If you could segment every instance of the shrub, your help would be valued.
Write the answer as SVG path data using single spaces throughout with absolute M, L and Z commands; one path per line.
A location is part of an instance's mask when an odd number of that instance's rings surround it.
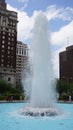
M 0 96 L 0 100 L 4 100 L 5 98 L 5 96 L 1 95 Z

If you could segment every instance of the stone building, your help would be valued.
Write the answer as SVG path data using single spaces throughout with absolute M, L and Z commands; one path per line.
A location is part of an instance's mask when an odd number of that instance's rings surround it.
M 16 55 L 16 84 L 20 84 L 21 82 L 23 73 L 26 71 L 28 59 L 28 48 L 27 44 L 25 44 L 20 41 L 17 42 Z
M 14 85 L 16 84 L 16 53 L 17 37 L 17 21 L 18 23 L 17 18 L 17 12 L 7 10 L 6 5 L 7 5 L 5 1 L 6 0 L 0 0 L 0 78 L 2 78 L 6 80 Z

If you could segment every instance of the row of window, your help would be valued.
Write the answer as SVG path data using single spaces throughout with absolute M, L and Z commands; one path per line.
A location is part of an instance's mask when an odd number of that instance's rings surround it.
M 28 54 L 27 50 L 22 50 L 18 49 L 20 50 L 16 50 L 16 53 L 22 55 L 27 55 Z
M 6 31 L 13 34 L 14 36 L 15 30 L 16 29 L 10 29 L 9 27 L 9 29 L 5 27 L 0 27 L 0 34 L 2 30 L 3 32 L 4 36 L 6 32 L 4 31 Z
M 2 33 L 2 39 L 5 39 L 5 35 L 6 33 L 4 30 Z M 8 35 L 9 36 L 14 37 L 14 33 L 9 32 Z M 1 32 L 1 31 L 0 30 L 0 32 Z
M 9 42 L 10 41 L 14 41 L 14 38 L 12 37 L 8 37 Z M 2 39 L 2 41 L 5 41 L 5 36 L 3 34 Z
M 6 66 L 9 67 L 13 68 L 13 65 L 11 65 L 7 64 Z M 1 63 L 1 67 L 3 67 L 4 65 L 5 64 Z
M 13 50 L 14 49 L 13 45 L 12 47 L 8 46 L 9 51 L 10 50 Z M 5 45 L 2 44 L 2 48 L 5 48 Z M 3 49 L 2 52 L 4 51 Z
M 17 28 L 16 27 L 16 22 L 12 21 L 12 20 L 7 22 L 7 20 L 5 19 L 2 20 L 2 25 L 5 26 L 9 25 L 9 26 Z M 0 23 L 1 23 L 1 22 L 0 21 Z

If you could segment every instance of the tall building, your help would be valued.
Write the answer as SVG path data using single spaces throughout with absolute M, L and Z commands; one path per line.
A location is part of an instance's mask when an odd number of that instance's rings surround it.
M 0 8 L 5 9 L 6 9 L 6 5 L 5 0 L 0 0 Z
M 27 67 L 28 57 L 28 48 L 27 44 L 21 43 L 23 42 L 18 41 L 17 43 L 16 54 L 16 84 L 20 84 L 22 79 L 22 78 L 23 71 L 24 73 Z
M 5 1 L 6 0 L 0 0 L 0 77 L 3 78 L 9 82 L 13 84 L 17 83 L 16 82 L 15 78 L 16 76 L 16 52 L 17 36 L 17 21 L 18 23 L 17 18 L 17 12 L 7 10 L 6 5 L 7 5 Z
M 67 46 L 66 51 L 60 53 L 59 56 L 59 69 L 60 75 L 60 79 L 65 80 L 67 82 L 73 82 L 73 45 L 68 47 Z

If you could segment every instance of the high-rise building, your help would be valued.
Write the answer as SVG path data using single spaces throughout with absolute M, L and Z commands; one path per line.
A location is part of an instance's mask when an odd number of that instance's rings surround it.
M 0 0 L 0 8 L 5 9 L 6 9 L 6 5 L 5 0 Z
M 67 82 L 73 82 L 73 45 L 68 47 L 67 46 L 66 51 L 61 52 L 59 55 L 59 65 L 60 79 L 61 79 Z
M 20 41 L 17 42 L 16 55 L 16 84 L 20 84 L 21 82 L 23 73 L 25 72 L 27 68 L 28 56 L 28 48 L 27 44 L 25 44 Z
M 0 77 L 3 78 L 9 82 L 13 84 L 15 84 L 16 83 L 15 78 L 16 80 L 15 76 L 16 78 L 16 52 L 17 36 L 17 21 L 18 23 L 17 18 L 17 12 L 7 10 L 6 5 L 6 4 L 5 0 L 0 0 Z

